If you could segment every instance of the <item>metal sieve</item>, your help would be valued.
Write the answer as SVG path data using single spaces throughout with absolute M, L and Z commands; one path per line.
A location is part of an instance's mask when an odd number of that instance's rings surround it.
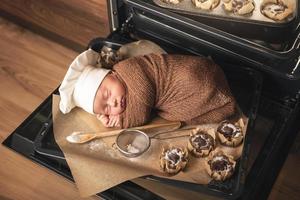
M 145 132 L 138 130 L 122 130 L 124 131 L 120 132 L 116 139 L 116 146 L 119 151 L 127 157 L 136 157 L 142 154 L 148 150 L 150 146 L 151 141 L 149 137 Z
M 177 131 L 195 129 L 195 127 L 188 127 L 179 129 L 178 128 L 165 131 L 162 131 L 158 132 L 151 136 L 149 136 L 144 132 L 140 130 L 129 130 L 131 129 L 124 130 L 118 134 L 115 144 L 114 144 L 119 151 L 124 155 L 127 157 L 136 157 L 141 155 L 148 150 L 151 144 L 151 139 L 155 138 L 156 139 L 161 139 L 163 138 L 157 138 L 155 137 L 161 134 L 168 133 L 169 133 L 173 131 Z M 189 134 L 185 134 L 185 135 L 174 136 L 168 137 L 163 139 L 169 139 L 178 137 L 182 137 L 189 136 Z

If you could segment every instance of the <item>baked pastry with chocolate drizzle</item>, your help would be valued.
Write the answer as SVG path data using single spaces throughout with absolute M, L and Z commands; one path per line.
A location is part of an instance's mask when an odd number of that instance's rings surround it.
M 292 14 L 295 7 L 295 1 L 291 0 L 263 0 L 261 5 L 261 9 L 260 9 L 262 14 L 271 19 L 274 20 L 278 21 L 286 19 L 286 18 Z
M 188 143 L 188 149 L 194 156 L 199 157 L 204 157 L 208 155 L 215 147 L 215 134 L 213 130 L 212 129 L 207 131 L 197 128 L 197 129 L 192 132 L 189 138 Z
M 99 56 L 97 62 L 98 63 L 97 67 L 103 67 L 109 69 L 111 69 L 114 64 L 115 64 L 121 60 L 121 58 L 118 54 L 117 51 L 107 46 L 103 46 L 102 48 Z
M 243 15 L 247 14 L 252 13 L 255 7 L 253 0 L 221 0 L 223 1 L 224 9 L 227 11 L 232 12 L 239 15 Z
M 170 4 L 175 4 L 175 5 L 181 2 L 182 1 L 184 0 L 161 0 L 164 2 Z
M 220 0 L 192 0 L 192 2 L 195 6 L 195 7 L 205 10 L 211 10 L 218 6 L 220 2 Z
M 227 155 L 221 151 L 212 151 L 208 157 L 207 158 L 205 164 L 205 168 L 210 177 L 214 179 L 214 180 L 223 181 L 226 179 L 230 178 L 233 174 L 235 169 L 236 163 L 233 159 L 233 157 L 229 155 Z
M 239 145 L 242 141 L 244 136 L 243 135 L 242 129 L 243 127 L 238 122 L 234 124 L 226 120 L 222 122 L 221 122 L 218 127 L 217 130 L 217 135 L 221 143 L 225 145 L 235 147 Z
M 188 161 L 188 152 L 186 148 L 174 147 L 170 147 L 172 148 L 164 149 L 163 150 L 160 157 L 160 166 L 163 171 L 169 174 L 175 174 L 184 169 L 185 168 Z

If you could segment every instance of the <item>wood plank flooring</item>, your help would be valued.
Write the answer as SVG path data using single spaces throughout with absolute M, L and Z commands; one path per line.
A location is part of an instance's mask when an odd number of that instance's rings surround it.
M 0 111 L 0 143 L 34 110 L 60 83 L 71 61 L 79 53 L 51 41 L 29 31 L 1 18 L 0 19 Z M 0 199 L 26 199 L 35 200 L 81 199 L 74 184 L 49 170 L 0 145 Z M 300 162 L 300 152 L 295 152 L 290 154 L 280 174 L 269 198 L 273 200 L 298 199 L 300 194 L 299 188 L 300 172 L 299 174 Z M 136 182 L 168 199 L 186 199 L 186 195 L 182 190 L 155 184 L 142 180 L 137 179 Z M 96 199 L 96 197 L 90 197 L 89 199 Z
M 51 37 L 60 42 L 65 42 L 66 45 L 69 45 L 77 49 L 84 47 L 92 39 L 96 37 L 106 36 L 109 32 L 109 28 L 106 1 L 104 0 L 48 0 L 44 1 L 42 0 L 1 0 L 0 7 L 0 16 L 3 15 L 16 21 L 23 26 L 30 26 L 31 29 L 37 31 L 41 34 L 47 35 L 47 37 Z M 63 40 L 69 41 L 67 43 Z
M 68 65 L 77 54 L 76 52 L 42 37 L 0 18 L 0 49 L 1 47 L 0 56 L 0 143 L 32 112 L 59 84 L 63 77 Z M 47 169 L 0 145 L 0 199 L 10 199 L 17 200 L 25 199 L 29 200 L 50 199 L 54 200 L 63 199 L 81 199 L 74 184 L 51 171 Z M 95 199 L 95 197 L 91 197 L 90 199 Z

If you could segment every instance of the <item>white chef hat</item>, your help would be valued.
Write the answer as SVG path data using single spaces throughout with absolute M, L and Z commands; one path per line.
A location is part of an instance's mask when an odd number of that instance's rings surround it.
M 88 49 L 75 58 L 71 64 L 65 76 L 59 89 L 61 99 L 59 106 L 61 112 L 65 114 L 69 112 L 75 107 L 77 106 L 94 115 L 93 107 L 94 99 L 99 86 L 105 77 L 110 71 L 110 70 L 102 68 L 96 67 L 97 61 L 99 54 L 91 49 Z

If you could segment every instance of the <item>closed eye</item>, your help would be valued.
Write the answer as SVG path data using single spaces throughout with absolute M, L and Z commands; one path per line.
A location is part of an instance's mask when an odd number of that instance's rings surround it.
M 106 90 L 103 95 L 104 99 L 107 99 L 108 97 L 108 90 Z
M 110 105 L 106 105 L 105 110 L 105 114 L 108 115 L 110 114 Z

